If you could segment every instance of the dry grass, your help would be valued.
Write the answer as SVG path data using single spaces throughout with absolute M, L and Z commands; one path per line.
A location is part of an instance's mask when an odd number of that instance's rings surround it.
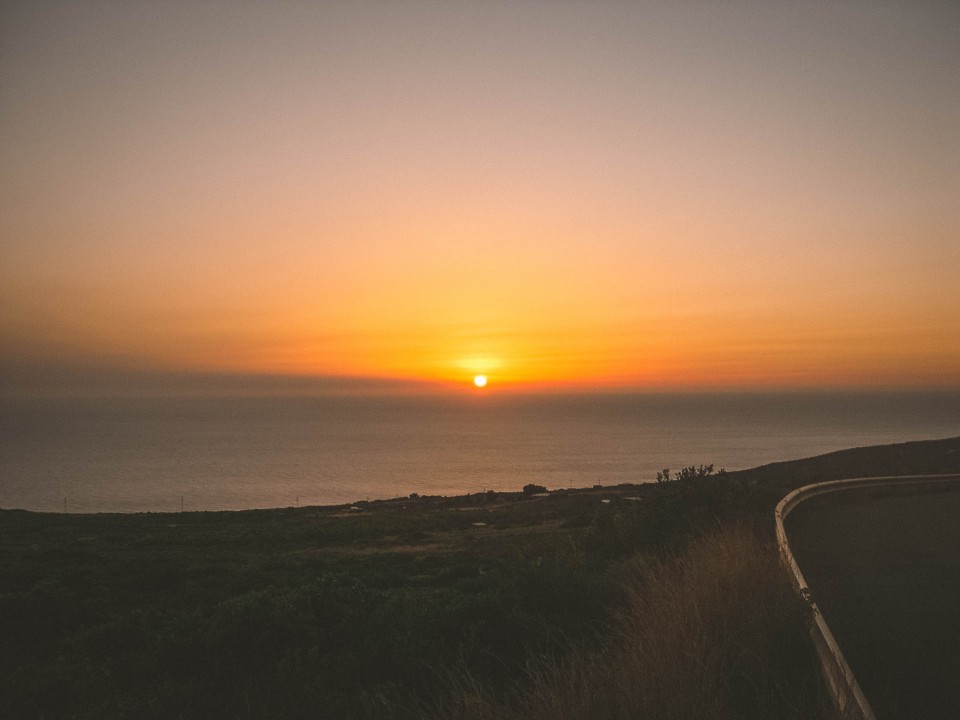
M 783 719 L 826 717 L 813 649 L 808 640 L 806 609 L 793 592 L 777 560 L 775 548 L 755 530 L 740 526 L 720 529 L 691 543 L 683 552 L 661 561 L 637 560 L 627 588 L 625 606 L 611 626 L 605 647 L 600 651 L 572 650 L 559 662 L 541 662 L 529 668 L 528 675 L 505 699 L 496 697 L 465 673 L 457 674 L 447 700 L 426 715 L 447 720 L 555 720 L 576 718 L 603 720 L 718 720 L 748 718 Z

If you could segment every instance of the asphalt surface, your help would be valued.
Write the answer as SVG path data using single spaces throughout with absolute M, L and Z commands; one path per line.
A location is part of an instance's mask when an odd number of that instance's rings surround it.
M 810 500 L 796 508 L 786 522 L 791 547 L 816 601 L 879 720 L 955 720 L 960 717 L 960 488 L 948 492 L 839 499 L 837 495 Z

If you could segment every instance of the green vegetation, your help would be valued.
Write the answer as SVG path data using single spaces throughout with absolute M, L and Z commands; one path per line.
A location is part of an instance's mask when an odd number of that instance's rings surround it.
M 771 548 L 773 504 L 792 487 L 808 481 L 858 475 L 960 470 L 960 439 L 858 450 L 740 472 L 690 474 L 670 482 L 542 493 L 486 493 L 456 498 L 409 498 L 344 507 L 220 513 L 75 516 L 0 510 L 0 716 L 24 718 L 189 718 L 636 717 L 656 706 L 660 717 L 816 717 L 821 705 L 812 651 L 806 644 L 802 610 L 785 587 Z
M 429 693 L 439 680 L 438 671 L 459 659 L 495 682 L 520 672 L 527 647 L 545 648 L 560 643 L 559 631 L 584 636 L 610 599 L 602 570 L 565 563 L 568 546 L 554 547 L 550 521 L 532 515 L 528 526 L 520 524 L 522 512 L 497 512 L 498 531 L 487 533 L 473 522 L 490 521 L 490 510 L 421 502 L 356 513 L 335 509 L 136 516 L 58 516 L 3 512 L 0 590 L 0 634 L 2 638 L 0 715 L 19 717 L 361 717 L 369 703 L 399 704 L 407 694 Z

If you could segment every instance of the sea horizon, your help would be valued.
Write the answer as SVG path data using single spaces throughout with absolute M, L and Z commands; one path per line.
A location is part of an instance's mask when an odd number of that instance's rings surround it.
M 269 396 L 37 397 L 5 398 L 0 411 L 0 507 L 52 512 L 172 512 L 182 510 L 234 510 L 346 503 L 411 495 L 461 495 L 489 490 L 517 491 L 530 482 L 553 489 L 654 481 L 657 470 L 703 464 L 734 470 L 861 446 L 960 436 L 960 390 L 863 391 L 777 391 L 761 392 L 630 392 L 312 396 Z

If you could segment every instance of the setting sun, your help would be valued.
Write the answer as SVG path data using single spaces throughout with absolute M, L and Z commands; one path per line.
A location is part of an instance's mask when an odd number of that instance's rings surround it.
M 0 102 L 0 208 L 0 255 L 0 391 L 23 392 L 37 382 L 59 394 L 68 380 L 87 392 L 92 383 L 174 386 L 190 378 L 235 378 L 285 394 L 291 385 L 334 394 L 460 392 L 491 378 L 496 394 L 960 387 L 960 286 L 957 275 L 958 51 L 954 3 L 944 1 L 852 9 L 828 3 L 757 13 L 744 1 L 712 5 L 563 3 L 564 11 L 496 2 L 447 9 L 418 4 L 294 3 L 280 14 L 260 3 L 231 3 L 219 16 L 210 0 L 147 11 L 108 0 L 95 12 L 84 5 L 0 4 L 0 70 L 9 102 Z M 694 279 L 696 292 L 664 292 Z
M 638 706 L 665 717 L 960 715 L 960 512 L 960 0 L 675 2 L 520 1 L 0 2 L 0 536 L 4 629 L 58 624 L 57 634 L 5 633 L 0 676 L 1 717 L 71 717 L 124 707 L 194 720 L 241 716 L 415 717 L 455 709 L 461 720 L 546 715 L 631 720 Z M 890 526 L 908 541 L 870 541 Z M 818 502 L 833 489 L 843 502 Z

